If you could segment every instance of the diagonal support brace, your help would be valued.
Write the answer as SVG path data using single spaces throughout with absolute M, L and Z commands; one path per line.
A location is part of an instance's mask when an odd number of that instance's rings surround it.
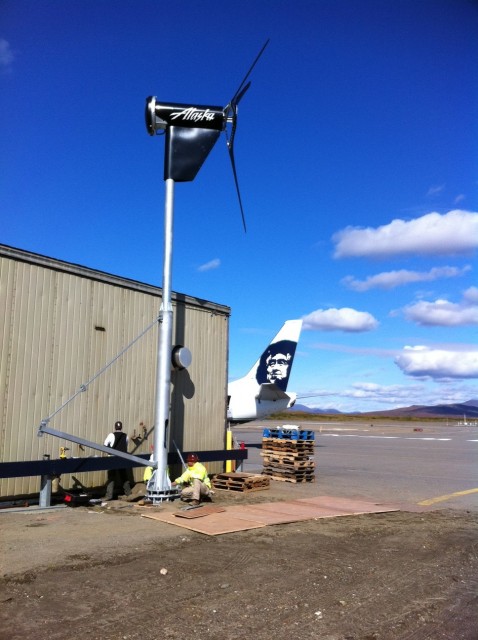
M 100 451 L 109 455 L 114 455 L 137 463 L 143 466 L 157 467 L 157 463 L 153 460 L 146 460 L 143 458 L 102 445 L 67 433 L 53 429 L 49 427 L 47 421 L 42 421 L 37 434 L 40 438 L 44 433 L 51 435 Z

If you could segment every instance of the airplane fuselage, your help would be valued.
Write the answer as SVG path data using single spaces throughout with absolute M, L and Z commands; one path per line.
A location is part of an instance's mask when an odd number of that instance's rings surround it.
M 268 400 L 262 401 L 258 399 L 251 398 L 251 401 L 242 403 L 241 406 L 236 408 L 232 411 L 228 408 L 228 421 L 232 424 L 239 424 L 256 420 L 261 419 L 284 410 L 292 406 L 295 402 L 295 398 L 292 393 L 290 398 L 283 398 L 276 400 Z

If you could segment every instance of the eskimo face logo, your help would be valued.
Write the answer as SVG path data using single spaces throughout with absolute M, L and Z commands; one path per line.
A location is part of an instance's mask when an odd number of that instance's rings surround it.
M 296 342 L 285 340 L 271 344 L 262 355 L 259 364 L 256 374 L 256 379 L 259 384 L 266 383 L 274 383 L 284 391 L 286 390 L 291 367 L 297 344 Z
M 266 360 L 267 368 L 267 378 L 269 382 L 275 382 L 286 379 L 288 374 L 288 370 L 291 357 L 290 353 L 286 354 L 277 353 L 275 356 L 270 355 Z
M 179 118 L 190 121 L 199 122 L 204 120 L 209 121 L 213 121 L 215 116 L 214 112 L 208 109 L 200 110 L 194 107 L 189 107 L 181 111 L 176 112 L 172 112 L 170 116 L 171 120 L 175 120 Z

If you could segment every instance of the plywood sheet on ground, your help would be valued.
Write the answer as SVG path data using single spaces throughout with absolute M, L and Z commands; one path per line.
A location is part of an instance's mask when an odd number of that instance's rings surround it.
M 263 508 L 267 505 L 252 505 L 236 506 L 228 508 L 228 512 L 240 519 L 251 521 L 260 522 L 265 525 L 284 524 L 306 520 L 314 518 L 310 511 L 299 513 L 293 513 L 286 509 L 278 510 Z
M 319 509 L 335 511 L 339 511 L 344 515 L 350 514 L 377 513 L 395 511 L 399 510 L 399 506 L 388 503 L 376 503 L 368 501 L 356 499 L 330 496 L 316 496 L 318 497 L 299 499 L 292 502 L 311 505 L 315 505 Z
M 192 519 L 199 518 L 216 513 L 224 512 L 225 508 L 212 505 L 203 505 L 205 506 L 192 507 L 183 511 L 181 510 L 173 515 L 176 517 Z
M 189 512 L 172 513 L 144 514 L 145 517 L 161 521 L 209 535 L 215 535 L 262 527 L 269 525 L 290 523 L 314 519 L 363 514 L 370 513 L 379 513 L 399 510 L 397 506 L 388 504 L 379 504 L 367 501 L 329 496 L 318 496 L 314 498 L 301 499 L 285 502 L 262 503 L 219 508 L 223 512 L 210 512 L 216 508 L 211 505 L 209 513 L 203 512 L 202 517 L 187 518 L 183 515 Z M 198 509 L 190 512 L 202 511 Z
M 143 514 L 143 517 L 149 518 L 191 530 L 208 535 L 217 535 L 251 529 L 264 527 L 265 523 L 244 520 L 232 516 L 226 512 L 211 514 L 201 518 L 190 519 L 184 518 L 179 518 L 173 513 Z
M 378 505 L 374 503 L 361 501 L 327 497 L 323 501 L 321 497 L 309 499 L 302 499 L 286 502 L 265 503 L 232 507 L 228 508 L 228 512 L 234 513 L 236 517 L 260 521 L 270 525 L 299 521 L 310 519 L 381 512 L 398 510 L 396 506 L 388 505 Z

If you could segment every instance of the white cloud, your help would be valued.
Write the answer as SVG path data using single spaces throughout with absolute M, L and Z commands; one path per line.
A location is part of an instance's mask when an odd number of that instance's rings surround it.
M 360 399 L 372 399 L 378 402 L 389 404 L 411 404 L 422 395 L 424 390 L 422 385 L 383 385 L 375 383 L 370 383 L 358 382 L 353 384 L 351 389 L 343 393 L 348 397 Z
M 444 214 L 434 212 L 409 221 L 397 219 L 386 225 L 375 228 L 348 227 L 336 233 L 332 238 L 336 245 L 334 257 L 338 258 L 349 257 L 387 257 L 411 254 L 446 255 L 470 253 L 478 247 L 478 213 L 460 210 L 454 210 Z
M 439 349 L 433 349 L 423 346 L 418 346 L 412 347 L 406 346 L 400 355 L 395 358 L 395 364 L 407 375 L 417 377 L 430 377 L 435 379 L 452 378 L 478 378 L 478 351 L 451 351 Z
M 411 283 L 431 281 L 441 278 L 448 278 L 460 276 L 471 270 L 471 266 L 467 265 L 461 269 L 449 266 L 433 268 L 427 272 L 410 271 L 405 269 L 379 273 L 372 276 L 368 276 L 365 280 L 360 280 L 356 279 L 352 276 L 347 276 L 340 281 L 350 289 L 361 292 L 374 288 L 390 289 Z
M 219 268 L 219 267 L 221 263 L 220 259 L 216 258 L 200 266 L 196 269 L 200 272 L 203 272 L 216 269 Z
M 465 304 L 478 304 L 478 288 L 476 287 L 469 287 L 464 293 L 463 299 Z
M 298 395 L 299 402 L 303 400 L 308 407 L 331 408 L 343 411 L 367 411 L 381 409 L 389 409 L 414 405 L 429 405 L 462 403 L 470 399 L 473 395 L 473 390 L 462 380 L 445 381 L 436 380 L 442 383 L 437 391 L 436 387 L 431 387 L 423 380 L 417 381 L 413 384 L 403 385 L 383 385 L 375 383 L 357 382 L 344 389 L 324 389 L 301 391 Z M 315 402 L 311 398 L 319 398 Z M 352 402 L 347 402 L 348 398 Z
M 328 397 L 333 396 L 337 398 L 349 398 L 359 401 L 372 401 L 376 403 L 395 406 L 404 406 L 419 402 L 423 399 L 425 391 L 424 384 L 420 383 L 412 385 L 382 385 L 377 383 L 361 382 L 357 382 L 352 384 L 349 388 L 337 390 L 327 390 L 323 389 L 298 395 L 298 399 L 313 397 Z
M 431 187 L 429 188 L 426 195 L 430 197 L 437 196 L 445 190 L 445 185 L 443 184 L 438 184 Z
M 0 69 L 6 71 L 10 71 L 14 58 L 14 56 L 8 41 L 0 37 Z
M 453 303 L 443 299 L 439 299 L 433 302 L 421 301 L 415 304 L 409 305 L 404 308 L 404 312 L 406 319 L 423 326 L 440 326 L 453 327 L 478 324 L 478 288 L 471 287 L 464 292 L 463 300 L 459 303 Z
M 377 328 L 379 323 L 370 313 L 358 311 L 350 308 L 343 308 L 339 309 L 331 308 L 326 310 L 319 309 L 303 317 L 304 322 L 303 326 L 304 330 L 340 331 L 351 332 L 363 332 L 372 330 Z
M 441 185 L 437 185 L 433 186 L 428 189 L 427 196 L 432 197 L 438 195 L 444 191 L 445 185 L 445 184 Z
M 454 204 L 458 204 L 466 199 L 466 197 L 464 194 L 460 194 L 456 196 L 454 200 Z

